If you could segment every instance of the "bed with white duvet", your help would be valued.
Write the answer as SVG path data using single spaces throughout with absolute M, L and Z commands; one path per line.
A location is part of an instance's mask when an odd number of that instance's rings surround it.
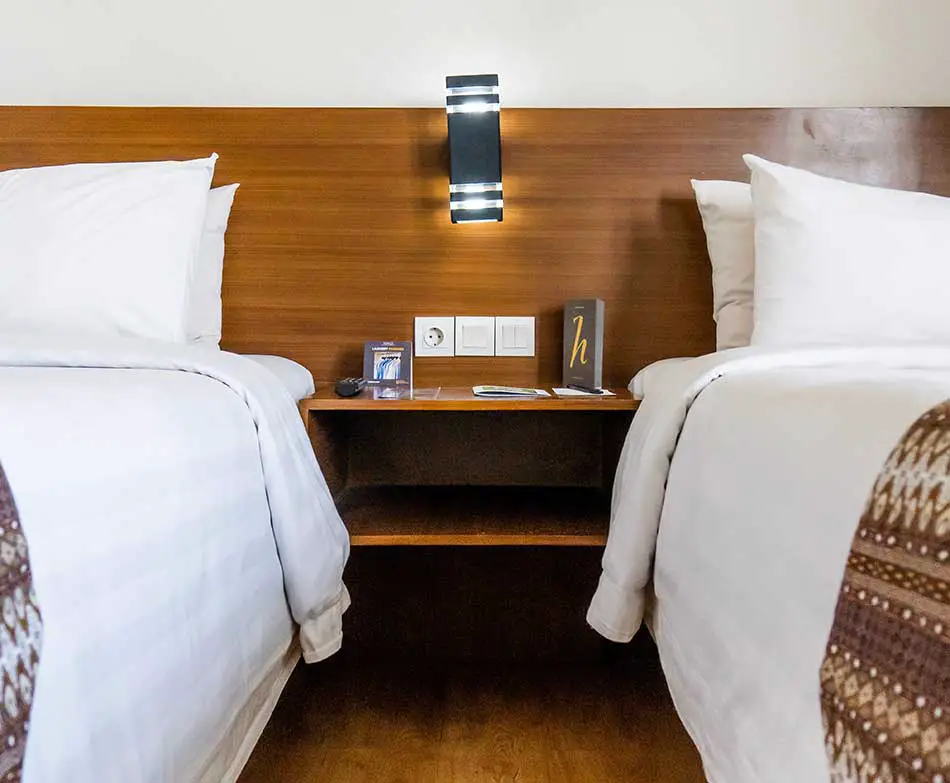
M 921 413 L 950 396 L 950 349 L 911 347 L 767 350 L 750 347 L 730 350 L 667 367 L 653 375 L 623 452 L 615 486 L 614 511 L 600 582 L 587 619 L 603 636 L 620 642 L 631 639 L 650 604 L 651 624 L 677 710 L 702 754 L 706 774 L 712 783 L 808 783 L 828 780 L 817 680 L 852 537 L 878 472 L 896 441 Z
M 44 634 L 24 770 L 25 781 L 222 781 L 236 778 L 301 651 L 310 662 L 330 656 L 341 643 L 341 616 L 349 600 L 341 578 L 349 543 L 301 424 L 294 400 L 270 370 L 246 358 L 216 350 L 140 340 L 77 340 L 6 334 L 0 346 L 0 453 L 29 545 L 34 584 L 43 617 Z
M 694 182 L 712 264 L 718 351 L 705 357 L 656 365 L 638 377 L 642 398 L 618 466 L 602 574 L 588 612 L 588 622 L 609 640 L 628 641 L 646 618 L 655 637 L 676 708 L 699 749 L 711 783 L 857 783 L 864 780 L 939 782 L 950 778 L 950 728 L 946 716 L 947 681 L 933 674 L 933 661 L 949 660 L 950 603 L 947 594 L 950 516 L 950 472 L 941 450 L 950 388 L 950 198 L 843 183 L 746 155 L 752 182 Z M 848 637 L 862 653 L 854 656 L 832 641 Z M 924 420 L 936 422 L 925 440 L 914 442 Z M 877 519 L 887 528 L 862 541 Z
M 280 357 L 243 357 L 220 350 L 225 234 L 238 183 L 211 188 L 217 155 L 193 160 L 80 164 L 0 171 L 0 463 L 13 495 L 12 529 L 23 526 L 35 598 L 42 616 L 42 646 L 32 689 L 34 622 L 25 641 L 0 628 L 4 684 L 0 720 L 28 718 L 29 731 L 6 742 L 27 752 L 3 758 L 30 783 L 73 781 L 224 781 L 236 779 L 301 652 L 307 663 L 323 660 L 341 647 L 342 615 L 350 601 L 341 577 L 350 545 L 298 413 L 296 400 L 314 390 L 307 370 Z M 4 621 L 12 628 L 11 607 L 24 605 L 22 592 L 3 594 Z M 25 703 L 16 704 L 15 682 Z

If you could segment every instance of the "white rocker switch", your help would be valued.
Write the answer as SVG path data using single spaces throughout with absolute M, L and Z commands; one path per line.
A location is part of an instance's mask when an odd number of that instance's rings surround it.
M 455 356 L 493 356 L 495 352 L 495 319 L 490 317 L 455 316 Z
M 495 318 L 495 356 L 510 356 L 533 357 L 535 353 L 535 317 L 500 317 Z

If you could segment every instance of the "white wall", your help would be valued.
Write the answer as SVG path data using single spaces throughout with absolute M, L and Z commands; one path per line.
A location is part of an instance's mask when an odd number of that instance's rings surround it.
M 347 0 L 31 0 L 0 0 L 0 104 L 48 104 L 440 106 L 445 74 L 495 71 L 501 75 L 503 104 L 511 106 L 641 106 L 950 105 L 950 0 Z

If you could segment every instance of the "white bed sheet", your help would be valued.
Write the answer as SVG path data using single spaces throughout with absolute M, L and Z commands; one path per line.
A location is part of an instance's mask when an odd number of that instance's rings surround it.
M 676 707 L 700 751 L 711 783 L 817 783 L 828 779 L 821 727 L 818 675 L 852 536 L 874 481 L 887 456 L 906 429 L 921 413 L 950 396 L 950 350 L 934 348 L 780 351 L 745 348 L 698 359 L 664 373 L 663 383 L 654 385 L 637 415 L 621 459 L 603 575 L 587 617 L 593 628 L 618 642 L 630 638 L 641 622 L 647 585 L 653 577 L 656 596 L 653 630 Z
M 303 624 L 299 641 L 310 661 L 324 657 L 340 647 L 341 616 L 348 601 L 341 577 L 348 549 L 347 534 L 333 506 L 291 397 L 271 373 L 238 356 L 193 348 L 112 340 L 89 349 L 6 335 L 0 348 L 0 457 L 12 487 L 29 545 L 35 586 L 44 620 L 44 637 L 25 764 L 26 783 L 72 781 L 183 781 L 220 778 L 248 746 L 231 735 L 236 723 L 259 731 L 246 707 L 252 702 L 272 708 L 282 675 L 298 650 L 292 616 Z

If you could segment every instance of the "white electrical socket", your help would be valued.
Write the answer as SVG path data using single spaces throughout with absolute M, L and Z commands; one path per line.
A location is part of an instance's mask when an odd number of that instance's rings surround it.
M 451 357 L 455 355 L 455 317 L 421 317 L 417 316 L 414 320 L 414 357 Z

